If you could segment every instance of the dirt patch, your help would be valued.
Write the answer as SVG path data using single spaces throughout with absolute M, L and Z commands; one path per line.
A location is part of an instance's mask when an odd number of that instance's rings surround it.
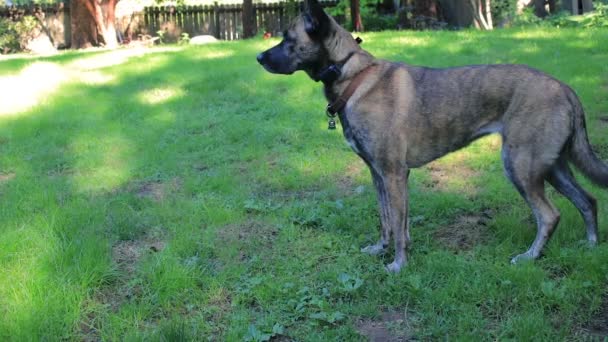
M 408 318 L 405 312 L 398 312 L 391 311 L 387 312 L 383 312 L 379 318 L 374 320 L 370 319 L 365 319 L 359 320 L 356 324 L 356 329 L 359 334 L 365 337 L 368 341 L 375 342 L 395 342 L 415 340 L 408 331 L 410 331 L 410 327 L 408 323 Z
M 471 179 L 479 176 L 479 172 L 459 162 L 451 162 L 449 163 L 436 161 L 428 164 L 425 168 L 428 172 L 429 176 L 429 180 L 423 182 L 424 185 L 430 188 L 442 191 L 450 191 L 456 183 L 460 181 L 468 181 Z M 467 194 L 472 194 L 476 191 L 472 184 L 461 189 Z
M 170 193 L 174 193 L 180 190 L 182 186 L 181 180 L 178 178 L 174 178 L 170 180 L 165 182 L 157 181 L 149 181 L 138 184 L 135 188 L 135 192 L 139 197 L 148 198 L 153 200 L 157 202 L 162 202 Z
M 15 173 L 11 172 L 7 173 L 4 173 L 0 172 L 0 184 L 7 182 L 11 180 L 15 177 Z
M 232 224 L 224 226 L 217 231 L 216 243 L 228 246 L 240 246 L 239 250 L 238 261 L 242 262 L 250 259 L 252 254 L 271 249 L 278 234 L 276 227 L 252 220 L 249 220 L 239 224 Z
M 209 168 L 209 166 L 205 164 L 197 164 L 193 166 L 196 171 L 203 172 L 208 170 Z
M 127 276 L 132 276 L 135 271 L 137 262 L 139 261 L 141 257 L 147 253 L 155 253 L 163 250 L 165 246 L 165 242 L 159 238 L 146 236 L 141 239 L 124 241 L 120 241 L 112 247 L 112 258 L 116 264 L 118 269 L 122 273 L 126 273 Z
M 226 244 L 242 241 L 249 243 L 252 241 L 260 242 L 264 245 L 270 245 L 279 232 L 273 227 L 266 226 L 260 222 L 252 221 L 246 221 L 239 224 L 230 224 L 223 227 L 217 232 L 217 238 L 221 243 Z
M 356 160 L 348 165 L 345 171 L 340 176 L 337 180 L 337 184 L 340 192 L 346 195 L 351 195 L 360 192 L 356 189 L 359 189 L 360 185 L 356 183 L 356 179 L 366 167 L 365 163 L 361 160 Z
M 603 114 L 605 115 L 601 115 L 598 119 L 601 125 L 602 124 L 604 126 L 608 126 L 608 114 Z
M 229 291 L 224 288 L 220 288 L 211 293 L 209 297 L 205 306 L 205 310 L 210 314 L 210 321 L 217 322 L 222 321 L 225 317 L 231 310 L 232 304 L 232 297 Z M 188 311 L 184 315 L 190 314 Z M 223 329 L 218 326 L 217 329 Z M 216 333 L 220 332 L 221 331 L 216 331 Z
M 97 312 L 100 311 L 104 312 L 108 309 L 113 312 L 117 312 L 121 306 L 134 298 L 141 296 L 143 290 L 140 284 L 134 280 L 138 263 L 142 257 L 148 254 L 162 251 L 165 247 L 165 243 L 160 235 L 146 234 L 139 239 L 118 241 L 112 247 L 112 259 L 115 265 L 115 275 L 108 284 L 104 285 L 100 290 L 95 293 L 91 299 L 85 302 L 83 310 L 87 312 L 80 324 L 80 338 L 84 341 L 101 341 L 99 333 L 102 323 L 98 316 Z
M 116 266 L 117 273 L 120 274 L 116 282 L 105 288 L 98 294 L 98 298 L 103 305 L 108 306 L 115 312 L 127 301 L 140 295 L 142 290 L 140 286 L 131 282 L 135 277 L 138 261 L 147 254 L 154 253 L 161 251 L 165 248 L 165 242 L 157 237 L 153 237 L 145 234 L 141 239 L 134 240 L 118 241 L 112 248 L 112 258 Z
M 451 250 L 458 251 L 469 250 L 475 246 L 486 242 L 490 236 L 487 226 L 493 216 L 490 210 L 485 210 L 478 214 L 466 214 L 458 216 L 453 224 L 437 229 L 432 236 L 441 244 Z
M 606 340 L 608 337 L 608 293 L 605 293 L 602 297 L 602 302 L 598 311 L 593 316 L 590 322 L 583 326 L 581 330 L 581 335 L 583 335 L 583 340 Z

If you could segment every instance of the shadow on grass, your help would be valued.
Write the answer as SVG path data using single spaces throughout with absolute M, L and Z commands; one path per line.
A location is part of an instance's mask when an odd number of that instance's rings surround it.
M 265 73 L 255 62 L 255 54 L 271 43 L 249 42 L 187 48 L 179 51 L 131 56 L 121 64 L 98 66 L 95 70 L 110 78 L 94 84 L 68 80 L 48 96 L 48 100 L 25 113 L 0 122 L 0 176 L 0 192 L 3 204 L 0 210 L 0 307 L 12 320 L 0 322 L 0 337 L 42 338 L 47 337 L 116 339 L 150 332 L 183 317 L 197 334 L 242 338 L 251 319 L 272 325 L 290 304 L 274 292 L 307 297 L 289 288 L 276 288 L 291 283 L 313 288 L 332 285 L 340 271 L 364 274 L 367 282 L 383 287 L 366 289 L 358 299 L 371 302 L 366 305 L 353 303 L 353 314 L 364 314 L 379 306 L 405 307 L 410 295 L 421 312 L 436 304 L 420 286 L 428 283 L 431 289 L 454 287 L 466 291 L 467 267 L 493 268 L 485 264 L 434 250 L 433 233 L 414 230 L 413 273 L 431 269 L 417 280 L 411 277 L 391 278 L 381 272 L 379 260 L 359 255 L 359 246 L 375 239 L 377 222 L 375 196 L 366 170 L 338 133 L 327 132 L 320 87 L 301 75 L 282 77 Z M 466 185 L 448 181 L 438 192 L 432 168 L 414 172 L 411 213 L 420 226 L 432 229 L 458 222 L 459 214 L 487 209 L 519 207 L 496 219 L 512 229 L 522 225 L 520 215 L 528 210 L 502 177 L 495 146 L 480 142 L 449 161 L 475 169 L 472 192 L 462 191 Z M 509 33 L 495 34 L 489 43 L 478 33 L 440 33 L 434 44 L 407 47 L 405 52 L 397 45 L 379 46 L 393 34 L 371 34 L 370 51 L 378 46 L 379 56 L 425 62 L 433 66 L 517 60 L 543 66 L 546 52 L 579 35 L 573 32 L 563 40 L 534 37 L 521 46 Z M 491 264 L 531 241 L 533 231 L 517 235 L 490 223 L 490 231 L 501 239 L 487 241 L 499 253 L 481 249 Z M 136 270 L 129 272 L 113 253 L 119 241 L 139 241 L 131 259 Z M 348 325 L 328 333 L 312 322 L 297 333 L 321 337 L 353 335 Z M 589 74 L 579 75 L 577 65 L 569 62 L 561 73 L 564 82 L 582 76 L 578 90 L 602 68 L 594 65 Z M 445 327 L 435 324 L 428 336 L 445 336 L 447 328 L 467 329 L 447 311 L 440 315 L 450 322 Z M 486 312 L 474 311 L 479 327 L 500 323 L 487 317 L 503 312 L 484 302 Z M 432 278 L 450 274 L 446 266 L 453 263 L 458 272 L 458 285 Z M 529 280 L 530 287 L 544 280 L 542 266 L 523 271 L 539 281 Z M 283 284 L 258 286 L 271 269 Z M 462 305 L 475 307 L 487 284 L 473 290 L 476 296 Z M 475 278 L 478 283 L 498 281 L 491 274 Z M 489 297 L 507 301 L 508 289 Z M 574 44 L 567 49 L 571 55 L 585 54 Z M 469 43 L 456 46 L 448 42 L 455 36 Z M 144 242 L 164 240 L 162 250 Z M 296 320 L 307 319 L 290 312 L 287 316 Z M 515 278 L 522 276 L 511 269 L 506 273 Z M 336 306 L 344 299 L 326 299 Z M 113 291 L 119 294 L 109 299 L 104 294 Z M 444 299 L 452 304 L 464 298 Z M 594 49 L 604 52 L 596 39 Z M 349 182 L 340 182 L 348 171 Z M 553 317 L 547 312 L 541 323 Z M 254 314 L 266 310 L 265 318 Z M 584 101 L 594 96 L 584 92 Z M 522 304 L 512 304 L 516 313 Z M 426 324 L 432 318 L 420 316 Z M 556 59 L 549 68 L 558 68 Z

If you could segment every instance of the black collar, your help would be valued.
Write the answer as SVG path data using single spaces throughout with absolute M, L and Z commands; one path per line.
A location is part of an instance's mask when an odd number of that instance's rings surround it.
M 352 52 L 344 59 L 336 63 L 331 64 L 319 72 L 316 78 L 316 81 L 321 81 L 327 86 L 331 85 L 334 82 L 340 77 L 342 72 L 342 68 L 355 53 L 356 52 Z M 359 37 L 356 37 L 357 44 L 360 44 L 363 40 Z
M 339 78 L 342 72 L 341 70 L 343 66 L 346 63 L 341 63 L 339 64 L 331 64 L 327 67 L 322 70 L 321 71 L 318 75 L 317 78 L 318 81 L 322 81 L 325 85 L 329 85 L 331 84 Z

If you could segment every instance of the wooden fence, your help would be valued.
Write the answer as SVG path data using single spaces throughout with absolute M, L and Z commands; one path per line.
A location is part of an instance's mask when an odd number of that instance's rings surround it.
M 144 25 L 150 34 L 155 34 L 159 31 L 163 31 L 166 37 L 170 40 L 178 39 L 182 33 L 187 33 L 190 37 L 200 35 L 212 35 L 218 39 L 227 40 L 241 39 L 243 34 L 243 8 L 242 4 L 220 5 L 216 4 L 212 6 L 153 7 L 146 7 L 144 11 Z M 285 29 L 289 23 L 301 10 L 302 6 L 301 2 L 290 1 L 269 4 L 259 3 L 253 5 L 255 33 L 262 32 L 277 35 Z M 333 0 L 321 2 L 324 7 L 334 7 L 338 1 Z
M 165 42 L 176 42 L 185 32 L 190 37 L 201 35 L 211 35 L 218 39 L 225 40 L 234 40 L 241 39 L 243 35 L 243 4 L 223 5 L 216 3 L 211 5 L 168 7 L 145 7 L 143 12 L 136 12 L 128 13 L 116 18 L 116 26 L 121 38 L 136 39 L 141 35 L 158 36 L 161 31 Z M 48 26 L 53 28 L 49 32 L 54 35 L 51 40 L 58 43 L 58 47 L 70 45 L 70 13 L 69 6 L 60 5 L 44 6 L 37 5 L 10 7 L 0 7 L 0 18 L 4 17 L 16 20 L 25 15 L 36 15 L 43 18 Z M 275 36 L 280 34 L 294 17 L 300 13 L 302 6 L 302 1 L 291 1 L 266 4 L 262 3 L 254 4 L 253 8 L 255 33 L 264 33 L 268 32 Z M 338 4 L 338 0 L 320 1 L 324 7 L 332 7 Z
M 54 5 L 41 5 L 37 4 L 21 6 L 0 7 L 0 18 L 7 18 L 16 21 L 27 15 L 36 17 L 43 24 L 42 31 L 49 36 L 50 39 L 56 47 L 67 47 L 70 43 L 71 30 L 69 10 L 69 6 L 65 6 L 61 2 Z

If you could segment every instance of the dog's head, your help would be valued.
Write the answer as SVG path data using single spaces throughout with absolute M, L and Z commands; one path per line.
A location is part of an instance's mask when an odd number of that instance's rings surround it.
M 332 63 L 332 59 L 338 49 L 344 48 L 347 44 L 338 44 L 342 36 L 355 42 L 351 35 L 340 27 L 331 17 L 326 14 L 317 0 L 307 0 L 305 4 L 305 11 L 293 21 L 289 27 L 283 34 L 283 40 L 277 45 L 268 50 L 261 53 L 256 57 L 258 61 L 268 72 L 279 74 L 291 74 L 299 70 L 305 70 L 314 80 L 321 69 Z

